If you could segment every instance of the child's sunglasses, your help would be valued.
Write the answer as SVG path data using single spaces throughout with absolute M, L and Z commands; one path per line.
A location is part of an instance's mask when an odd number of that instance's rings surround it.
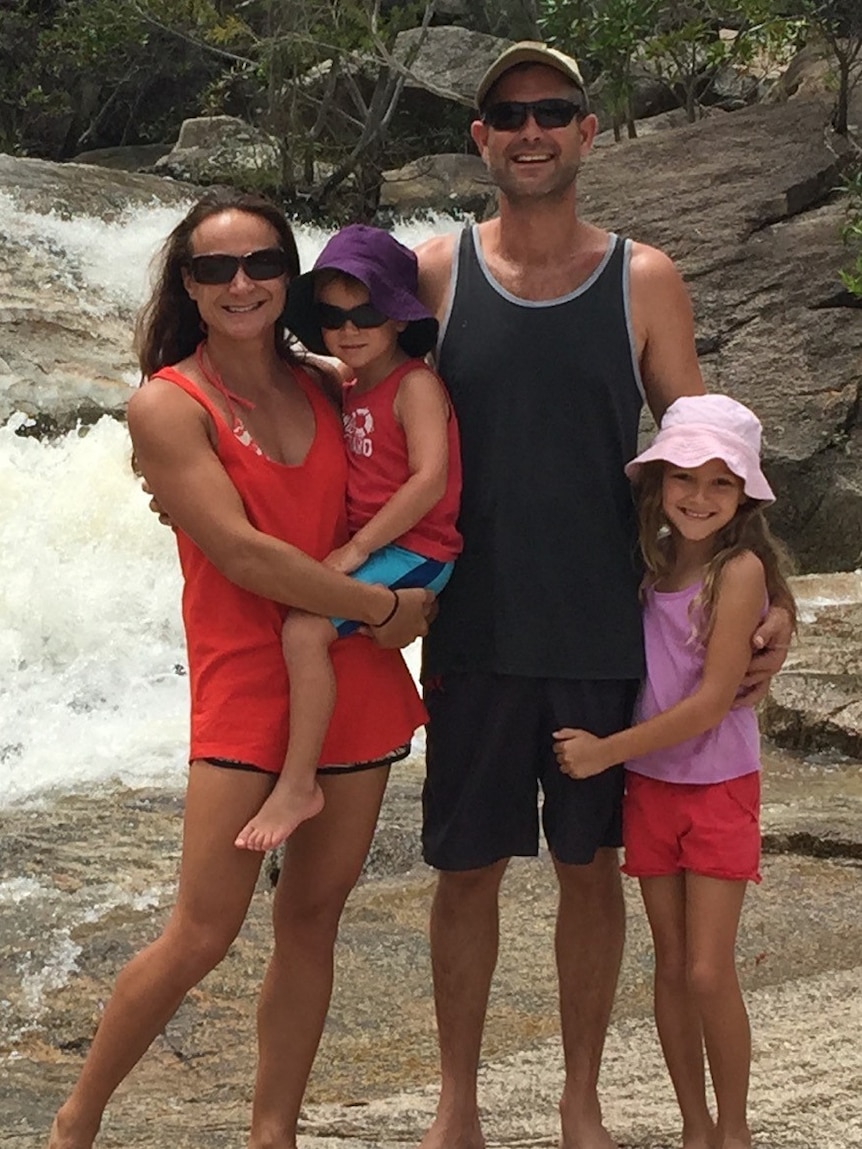
M 202 254 L 191 257 L 188 265 L 192 278 L 198 283 L 208 285 L 222 285 L 230 283 L 241 267 L 248 279 L 259 281 L 277 278 L 288 271 L 286 254 L 281 248 L 269 248 L 253 251 L 241 256 L 225 254 Z
M 516 131 L 523 127 L 531 112 L 538 127 L 544 130 L 566 127 L 583 111 L 578 103 L 563 98 L 546 98 L 534 101 L 500 101 L 490 105 L 482 113 L 482 121 L 488 126 L 497 131 Z
M 365 303 L 354 307 L 348 310 L 329 304 L 318 302 L 317 307 L 317 318 L 322 329 L 335 330 L 343 328 L 348 322 L 352 322 L 355 327 L 363 329 L 380 327 L 388 321 L 388 317 L 369 304 Z

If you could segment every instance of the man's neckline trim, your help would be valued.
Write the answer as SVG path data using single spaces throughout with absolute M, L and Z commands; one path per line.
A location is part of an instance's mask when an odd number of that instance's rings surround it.
M 528 300 L 507 291 L 495 278 L 486 264 L 479 239 L 478 223 L 471 226 L 471 237 L 478 264 L 487 282 L 497 294 L 508 301 L 525 308 L 544 308 L 556 306 L 570 301 L 585 293 L 599 278 L 609 262 L 619 239 L 616 233 L 609 233 L 606 251 L 600 262 L 588 278 L 573 291 L 561 296 L 546 300 Z

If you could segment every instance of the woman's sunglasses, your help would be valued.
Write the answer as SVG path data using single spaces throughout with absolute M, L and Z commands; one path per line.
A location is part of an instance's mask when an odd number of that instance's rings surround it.
M 343 328 L 348 322 L 352 322 L 355 327 L 363 329 L 380 327 L 388 321 L 388 317 L 369 304 L 361 304 L 348 310 L 329 304 L 318 302 L 317 307 L 317 318 L 322 329 L 335 330 Z
M 256 281 L 268 280 L 280 277 L 288 270 L 286 253 L 281 248 L 268 248 L 254 251 L 241 256 L 225 254 L 202 254 L 191 257 L 188 266 L 192 277 L 197 283 L 209 285 L 222 285 L 230 283 L 241 267 L 247 278 Z
M 523 127 L 531 112 L 537 125 L 543 130 L 561 128 L 569 125 L 582 111 L 581 106 L 575 102 L 560 98 L 547 98 L 534 101 L 502 101 L 492 104 L 483 111 L 482 120 L 486 125 L 497 131 L 516 131 Z

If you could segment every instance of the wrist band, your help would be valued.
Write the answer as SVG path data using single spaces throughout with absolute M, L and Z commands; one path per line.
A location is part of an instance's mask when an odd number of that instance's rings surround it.
M 369 624 L 374 628 L 379 628 L 390 622 L 395 615 L 398 609 L 400 601 L 396 591 L 392 590 L 393 597 L 394 601 L 391 609 L 382 621 L 376 624 Z

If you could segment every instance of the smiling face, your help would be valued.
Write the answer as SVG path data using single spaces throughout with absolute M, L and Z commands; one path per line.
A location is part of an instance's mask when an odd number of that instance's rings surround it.
M 357 327 L 350 319 L 340 328 L 322 328 L 322 338 L 329 354 L 339 359 L 351 368 L 360 384 L 372 385 L 387 375 L 406 355 L 401 350 L 396 337 L 407 325 L 388 319 L 382 325 L 374 327 Z M 339 276 L 324 281 L 314 292 L 317 302 L 347 311 L 371 301 L 368 289 L 355 279 Z
M 494 181 L 505 196 L 512 202 L 547 197 L 561 197 L 574 186 L 582 155 L 590 149 L 597 127 L 596 117 L 588 114 L 579 120 L 575 118 L 566 127 L 542 129 L 533 116 L 529 115 L 521 127 L 513 131 L 495 130 L 478 119 L 471 125 L 471 135 Z M 542 99 L 562 99 L 578 102 L 583 99 L 577 88 L 557 70 L 543 65 L 532 65 L 505 73 L 492 90 L 487 104 L 509 101 L 531 102 Z
M 691 542 L 702 542 L 712 537 L 732 520 L 741 504 L 746 501 L 743 480 L 728 469 L 721 459 L 712 459 L 695 468 L 684 468 L 665 461 L 662 485 L 662 509 L 669 525 L 682 539 Z
M 269 332 L 284 309 L 287 286 L 287 275 L 283 274 L 271 279 L 253 281 L 241 267 L 228 284 L 202 284 L 195 281 L 184 267 L 183 280 L 187 292 L 197 305 L 200 315 L 210 337 L 219 335 L 238 340 L 256 339 Z M 191 255 L 214 254 L 244 255 L 250 252 L 281 247 L 280 237 L 274 227 L 265 219 L 255 214 L 231 208 L 207 218 L 201 222 L 191 235 Z

